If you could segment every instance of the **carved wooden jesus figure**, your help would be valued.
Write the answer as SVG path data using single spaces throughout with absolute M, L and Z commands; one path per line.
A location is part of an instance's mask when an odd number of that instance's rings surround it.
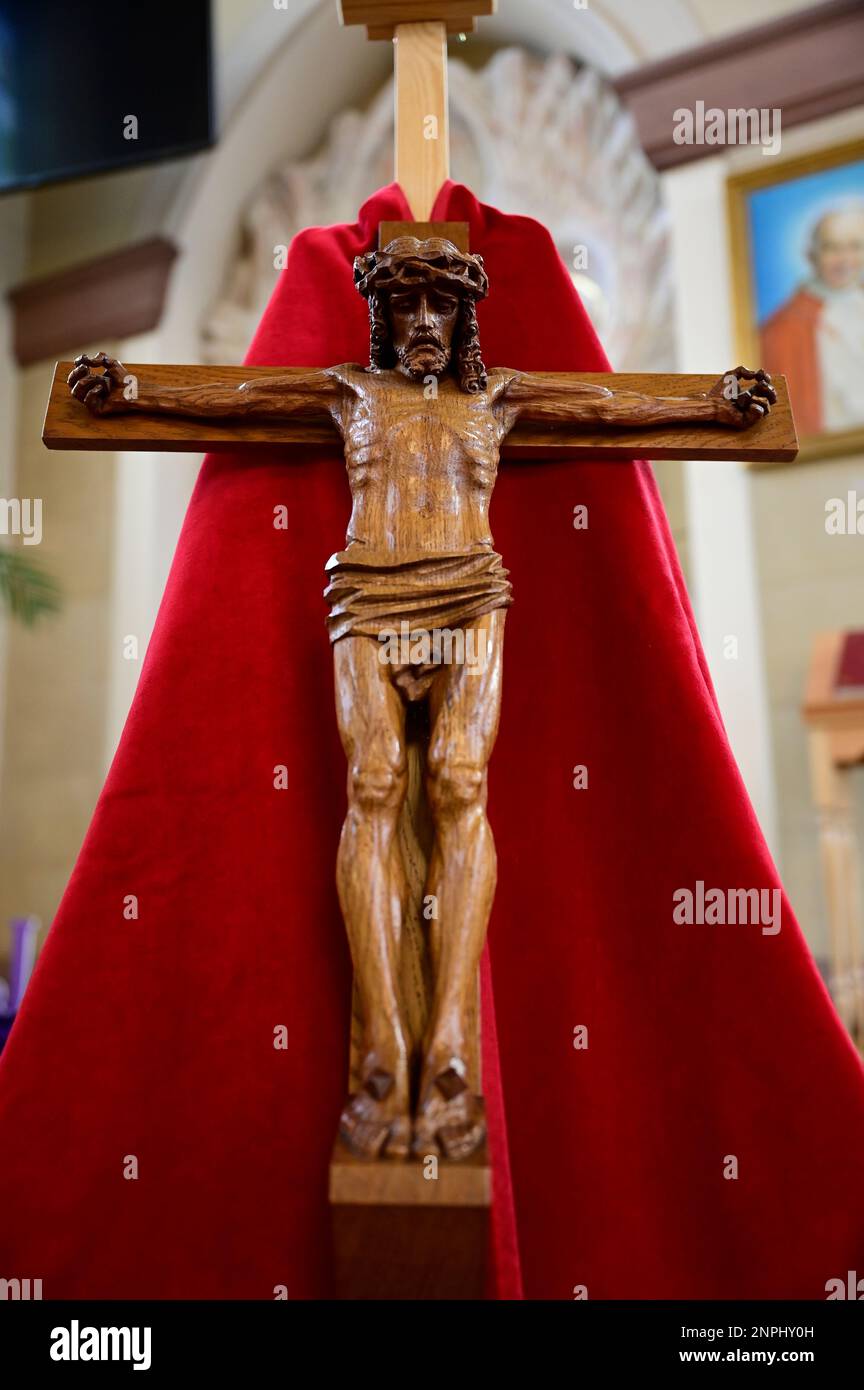
M 329 414 L 343 438 L 353 505 L 346 546 L 327 563 L 337 716 L 348 765 L 348 809 L 338 853 L 337 883 L 352 954 L 364 1029 L 357 1089 L 343 1109 L 340 1132 L 355 1151 L 367 1157 L 437 1153 L 460 1159 L 478 1148 L 485 1136 L 483 1101 L 472 1089 L 469 1059 L 477 971 L 496 883 L 496 854 L 486 813 L 487 769 L 499 722 L 504 626 L 512 589 L 489 529 L 489 509 L 502 442 L 519 419 L 621 427 L 711 422 L 739 429 L 762 420 L 776 397 L 768 375 L 739 368 L 702 396 L 659 397 L 620 391 L 567 376 L 484 368 L 475 308 L 489 287 L 482 260 L 444 240 L 403 237 L 355 261 L 355 282 L 371 308 L 371 364 L 366 368 L 353 364 L 262 377 L 234 386 L 149 387 L 140 381 L 134 400 L 124 395 L 125 367 L 103 355 L 79 358 L 69 380 L 73 396 L 97 414 L 136 411 L 232 419 L 276 419 Z M 400 994 L 398 960 L 406 898 L 405 867 L 398 851 L 397 825 L 407 789 L 406 720 L 410 705 L 427 701 L 430 734 L 426 760 L 426 788 L 435 830 L 425 890 L 433 983 L 425 1039 L 414 1057 Z M 729 378 L 752 382 L 728 400 Z

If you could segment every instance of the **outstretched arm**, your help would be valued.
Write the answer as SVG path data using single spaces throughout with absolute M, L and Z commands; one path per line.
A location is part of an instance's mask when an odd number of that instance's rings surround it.
M 132 412 L 157 413 L 204 418 L 279 420 L 304 416 L 314 418 L 333 415 L 341 396 L 339 380 L 324 370 L 296 370 L 273 376 L 254 378 L 235 387 L 216 382 L 186 387 L 171 387 L 140 381 L 117 360 L 101 353 L 94 356 L 79 355 L 67 380 L 72 395 L 96 415 Z
M 512 421 L 563 422 L 636 428 L 682 423 L 708 422 L 740 429 L 756 423 L 767 415 L 777 398 L 767 372 L 738 367 L 724 376 L 708 393 L 681 397 L 653 396 L 620 390 L 578 380 L 578 376 L 560 373 L 515 373 L 504 393 L 505 408 Z M 753 383 L 742 390 L 741 382 Z

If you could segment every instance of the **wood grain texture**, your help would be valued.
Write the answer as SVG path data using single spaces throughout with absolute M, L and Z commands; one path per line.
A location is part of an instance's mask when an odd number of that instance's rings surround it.
M 66 380 L 74 364 L 68 360 L 56 364 L 42 436 L 47 448 L 125 451 L 228 452 L 299 448 L 303 452 L 342 445 L 336 428 L 329 419 L 243 422 L 140 415 L 92 416 L 70 396 Z M 519 422 L 501 445 L 503 458 L 546 458 L 575 452 L 601 460 L 625 460 L 634 458 L 719 459 L 762 463 L 794 460 L 798 443 L 785 377 L 774 376 L 778 399 L 768 419 L 748 430 L 734 431 L 709 425 L 649 429 L 599 428 Z M 155 387 L 203 386 L 215 380 L 233 385 L 263 377 L 304 375 L 303 369 L 127 364 L 127 370 Z M 706 394 L 719 377 L 701 374 L 547 373 L 546 378 L 558 377 L 658 396 Z
M 331 1160 L 329 1182 L 330 1202 L 351 1205 L 373 1204 L 409 1207 L 487 1207 L 491 1200 L 491 1168 L 485 1144 L 462 1162 L 454 1164 L 441 1161 L 432 1169 L 419 1157 L 400 1164 L 370 1164 L 350 1151 L 340 1140 L 336 1141 Z
M 339 0 L 340 21 L 345 25 L 365 24 L 369 40 L 392 40 L 398 24 L 440 21 L 445 25 L 447 33 L 472 32 L 476 29 L 476 18 L 493 14 L 497 7 L 497 0 Z
M 462 21 L 474 17 L 491 15 L 495 12 L 497 0 L 339 0 L 340 20 L 344 25 L 393 25 L 434 20 L 449 21 Z
M 334 644 L 337 719 L 348 766 L 348 810 L 337 858 L 337 885 L 355 967 L 356 988 L 349 1102 L 343 1115 L 342 1132 L 355 1150 L 371 1155 L 400 1153 L 406 1112 L 413 1120 L 413 1152 L 464 1159 L 481 1143 L 485 1128 L 480 1071 L 477 968 L 495 888 L 495 853 L 486 813 L 487 768 L 497 732 L 502 680 L 503 610 L 477 617 L 472 627 L 488 635 L 488 660 L 483 671 L 446 661 L 425 673 L 425 685 L 405 698 L 400 678 L 413 672 L 394 663 L 382 663 L 380 646 L 365 634 L 345 636 Z M 373 588 L 383 573 L 369 577 Z M 435 909 L 424 916 L 424 903 Z
M 467 19 L 463 21 L 453 20 L 445 22 L 446 33 L 450 36 L 473 33 L 477 30 L 477 21 L 473 19 Z M 395 37 L 395 26 L 370 26 L 367 30 L 367 38 L 371 41 L 392 41 Z
M 486 1267 L 490 1236 L 488 1208 L 482 1207 L 413 1206 L 332 1203 L 331 1210 L 336 1298 L 345 1301 L 482 1301 L 486 1294 Z
M 442 22 L 397 24 L 395 50 L 395 179 L 401 186 L 414 216 L 419 222 L 428 219 L 439 191 L 450 175 L 449 119 L 446 28 Z
M 435 1169 L 417 1158 L 403 1163 L 369 1163 L 355 1156 L 338 1140 L 330 1160 L 329 1183 L 336 1291 L 340 1300 L 453 1300 L 479 1300 L 484 1297 L 492 1185 L 491 1165 L 485 1144 L 458 1165 L 441 1160 Z
M 463 252 L 469 252 L 470 226 L 469 222 L 429 222 L 383 221 L 379 225 L 379 249 L 383 249 L 395 240 L 406 237 L 411 237 L 423 241 L 433 238 L 444 238 Z
M 418 1072 L 423 1045 L 430 1024 L 430 1007 L 434 989 L 434 977 L 430 952 L 429 925 L 422 914 L 435 838 L 435 828 L 427 794 L 428 774 L 429 721 L 425 706 L 413 704 L 406 719 L 405 742 L 407 785 L 397 819 L 395 851 L 405 874 L 398 947 L 398 990 L 404 1030 L 414 1069 Z M 466 1009 L 467 1043 L 465 1060 L 468 1085 L 475 1094 L 483 1095 L 480 1040 L 480 993 L 479 976 L 472 987 Z M 361 993 L 356 977 L 353 986 L 348 1085 L 349 1094 L 356 1094 L 363 1086 L 364 1042 L 366 1031 Z

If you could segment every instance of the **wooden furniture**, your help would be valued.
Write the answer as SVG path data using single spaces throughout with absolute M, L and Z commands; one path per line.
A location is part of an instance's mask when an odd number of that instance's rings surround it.
M 860 1049 L 864 1052 L 864 916 L 861 899 L 861 859 L 852 792 L 851 770 L 864 762 L 864 631 L 822 633 L 814 640 L 803 711 L 809 734 L 812 789 L 818 814 L 821 857 L 832 952 L 832 990 L 838 1011 Z

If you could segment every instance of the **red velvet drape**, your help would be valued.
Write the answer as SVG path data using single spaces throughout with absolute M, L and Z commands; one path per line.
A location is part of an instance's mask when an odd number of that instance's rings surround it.
M 490 932 L 485 1044 L 496 1166 L 495 1292 L 510 1297 L 526 1296 L 568 1299 L 583 1284 L 591 1298 L 825 1297 L 825 1280 L 864 1267 L 864 1076 L 785 901 L 781 931 L 673 922 L 677 888 L 774 888 L 775 873 L 724 735 L 662 507 L 648 465 L 561 461 L 503 464 L 492 511 L 494 537 L 515 582 L 506 640 L 504 712 L 491 772 L 490 813 L 499 853 L 499 884 Z M 343 540 L 349 500 L 342 462 L 238 453 L 206 460 L 188 514 L 128 724 L 84 845 L 0 1067 L 0 1275 L 42 1278 L 49 1297 L 264 1297 L 284 1283 L 294 1298 L 329 1294 L 326 1171 L 345 1078 L 350 966 L 332 875 L 344 802 L 344 767 L 334 722 L 322 565 Z M 547 233 L 531 220 L 499 214 L 448 183 L 433 216 L 471 221 L 471 248 L 484 254 L 493 289 L 478 313 L 486 363 L 522 368 L 603 370 L 607 362 Z M 367 358 L 366 306 L 352 288 L 351 258 L 374 244 L 379 220 L 409 216 L 395 185 L 369 200 L 356 223 L 298 235 L 249 354 L 250 364 L 317 365 Z M 273 768 L 288 766 L 288 790 L 275 790 Z M 576 505 L 588 505 L 588 529 L 573 528 Z M 588 789 L 573 788 L 575 765 L 588 767 Z M 288 505 L 288 530 L 272 526 L 278 505 Z M 138 898 L 138 920 L 123 917 L 128 895 Z M 581 1024 L 589 1046 L 572 1046 Z M 281 1024 L 289 1046 L 272 1045 Z

